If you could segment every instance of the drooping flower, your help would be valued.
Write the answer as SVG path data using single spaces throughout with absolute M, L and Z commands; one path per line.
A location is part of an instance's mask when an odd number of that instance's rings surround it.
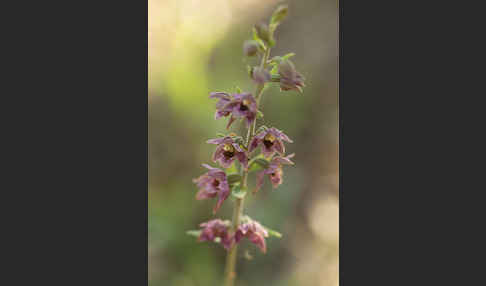
M 216 104 L 216 108 L 215 119 L 219 119 L 219 118 L 228 116 L 231 112 L 231 110 L 228 110 L 224 108 L 226 104 L 230 102 L 232 98 L 231 95 L 228 94 L 224 92 L 213 92 L 210 94 L 210 98 L 217 98 L 219 99 L 217 103 Z
M 255 149 L 260 145 L 262 146 L 262 152 L 265 157 L 269 157 L 276 152 L 280 153 L 281 155 L 285 155 L 285 147 L 283 141 L 289 142 L 290 143 L 294 143 L 291 139 L 281 131 L 273 127 L 262 131 L 255 136 L 250 143 L 249 152 L 251 152 Z
M 246 119 L 247 128 L 256 119 L 257 111 L 257 105 L 255 100 L 250 93 L 232 94 L 232 95 L 222 92 L 215 92 L 210 94 L 210 98 L 220 98 L 216 105 L 216 109 L 215 119 L 217 119 L 231 115 L 230 119 L 226 127 L 228 129 L 233 122 L 237 117 Z
M 292 62 L 288 60 L 284 60 L 278 65 L 278 70 L 280 77 L 280 89 L 286 91 L 295 89 L 302 93 L 302 88 L 305 87 L 304 81 L 304 77 L 298 72 L 296 70 Z
M 266 252 L 266 248 L 265 237 L 269 236 L 267 231 L 256 221 L 251 221 L 240 225 L 237 229 L 234 236 L 234 240 L 237 244 L 244 236 L 248 239 L 258 247 L 264 253 Z
M 217 138 L 208 140 L 207 143 L 211 144 L 215 144 L 219 146 L 217 146 L 212 158 L 214 162 L 219 162 L 222 167 L 226 168 L 230 167 L 234 160 L 237 159 L 246 169 L 248 166 L 248 158 L 246 152 L 241 148 L 239 144 L 234 141 L 230 136 L 226 136 L 222 138 Z
M 207 222 L 199 224 L 203 228 L 200 235 L 198 239 L 199 242 L 206 241 L 215 241 L 218 237 L 221 243 L 226 250 L 229 250 L 232 246 L 234 242 L 234 238 L 230 234 L 230 221 L 223 221 L 220 219 L 214 219 Z
M 193 180 L 194 184 L 195 182 L 200 189 L 196 195 L 196 199 L 199 200 L 218 197 L 218 200 L 213 210 L 214 214 L 221 206 L 225 199 L 226 200 L 230 193 L 229 182 L 228 184 L 226 173 L 218 168 L 214 168 L 206 164 L 202 165 L 210 171 Z
M 268 175 L 274 189 L 278 187 L 283 181 L 283 177 L 282 179 L 283 174 L 282 165 L 291 165 L 295 164 L 290 160 L 296 154 L 291 154 L 285 157 L 279 156 L 275 156 L 270 162 L 269 167 L 261 171 L 256 174 L 256 186 L 255 193 L 259 190 L 263 184 L 265 174 Z

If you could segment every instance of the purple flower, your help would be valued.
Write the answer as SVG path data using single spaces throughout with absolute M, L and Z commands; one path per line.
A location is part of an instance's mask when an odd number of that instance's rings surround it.
M 302 87 L 305 86 L 304 82 L 304 78 L 301 74 L 297 72 L 292 62 L 288 60 L 284 60 L 279 64 L 278 71 L 280 75 L 280 88 L 285 91 L 295 89 L 302 93 Z
M 268 237 L 268 233 L 258 222 L 254 221 L 250 221 L 250 222 L 242 224 L 238 227 L 235 233 L 234 239 L 237 244 L 244 236 L 260 248 L 260 250 L 264 253 L 266 252 L 266 248 L 265 237 Z
M 296 154 L 291 154 L 285 157 L 277 156 L 273 158 L 267 168 L 257 173 L 256 177 L 257 177 L 255 193 L 259 190 L 263 184 L 264 176 L 268 175 L 274 189 L 278 187 L 283 181 L 283 174 L 282 165 L 291 165 L 295 164 L 290 160 Z
M 220 165 L 225 168 L 229 168 L 235 159 L 235 158 L 239 160 L 242 165 L 246 168 L 248 167 L 248 158 L 245 151 L 229 136 L 225 136 L 227 137 L 211 139 L 206 142 L 210 144 L 215 144 L 219 146 L 217 146 L 212 158 L 214 162 L 219 161 Z
M 283 141 L 289 142 L 290 143 L 294 143 L 290 138 L 281 131 L 273 127 L 263 131 L 257 134 L 252 140 L 249 147 L 249 152 L 251 152 L 255 149 L 260 145 L 262 145 L 262 152 L 265 157 L 269 157 L 276 152 L 280 153 L 281 155 L 285 155 L 285 147 Z
M 222 92 L 215 92 L 210 94 L 210 98 L 220 98 L 216 105 L 216 109 L 215 119 L 218 119 L 222 117 L 225 117 L 231 114 L 231 116 L 226 128 L 228 129 L 235 119 L 239 117 L 246 119 L 247 128 L 256 119 L 257 109 L 257 105 L 255 100 L 250 93 L 232 94 L 232 95 Z
M 195 182 L 200 189 L 196 195 L 196 199 L 199 200 L 218 197 L 217 203 L 213 210 L 213 215 L 221 206 L 225 199 L 226 200 L 230 193 L 230 189 L 225 172 L 217 168 L 214 168 L 206 164 L 202 165 L 210 171 L 193 180 L 194 184 Z
M 207 222 L 199 224 L 203 228 L 199 237 L 197 241 L 215 241 L 216 238 L 220 238 L 221 243 L 226 250 L 228 250 L 232 247 L 234 240 L 229 231 L 230 227 L 230 223 L 223 221 L 220 219 L 214 219 Z

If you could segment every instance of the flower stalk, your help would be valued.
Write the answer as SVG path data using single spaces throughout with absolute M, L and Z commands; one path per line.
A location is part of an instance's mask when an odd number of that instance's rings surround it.
M 227 254 L 225 269 L 225 279 L 224 286 L 230 286 L 234 285 L 234 280 L 236 277 L 235 269 L 236 267 L 236 261 L 238 245 L 234 244 Z M 231 231 L 234 233 L 237 229 L 240 224 L 240 219 L 243 214 L 244 202 L 244 197 L 242 198 L 236 198 L 234 206 L 232 222 L 232 227 Z M 248 148 L 254 134 L 256 126 L 256 120 L 255 120 L 248 130 L 246 142 L 246 147 Z M 257 108 L 258 110 L 259 106 L 260 100 L 263 95 L 264 84 L 257 85 L 255 95 L 256 93 Z M 247 188 L 247 180 L 249 171 L 241 168 L 242 175 L 241 188 L 246 191 Z M 261 60 L 260 67 L 266 68 L 267 63 L 270 53 L 270 48 L 267 48 L 264 55 Z
M 260 106 L 266 84 L 279 83 L 282 91 L 297 90 L 302 92 L 304 78 L 296 71 L 294 65 L 287 59 L 296 54 L 290 53 L 282 57 L 277 56 L 269 60 L 271 48 L 275 45 L 274 31 L 287 14 L 289 8 L 285 5 L 281 5 L 274 13 L 269 24 L 261 23 L 255 26 L 253 30 L 253 40 L 244 41 L 243 54 L 250 57 L 260 55 L 260 64 L 254 67 L 248 66 L 248 72 L 250 77 L 256 85 L 255 93 L 242 92 L 238 87 L 233 94 L 222 92 L 211 92 L 210 97 L 218 100 L 216 104 L 215 120 L 225 117 L 229 118 L 226 129 L 238 118 L 246 122 L 247 134 L 245 139 L 233 133 L 227 134 L 218 134 L 219 138 L 211 139 L 206 142 L 217 145 L 211 160 L 227 170 L 217 169 L 205 164 L 202 165 L 210 171 L 193 180 L 199 187 L 196 200 L 218 198 L 217 203 L 213 210 L 213 215 L 217 212 L 224 201 L 231 195 L 234 199 L 232 221 L 217 219 L 213 219 L 199 225 L 204 229 L 197 231 L 188 231 L 187 234 L 197 236 L 199 241 L 212 241 L 221 244 L 227 251 L 224 279 L 224 286 L 233 286 L 236 278 L 236 268 L 238 249 L 238 243 L 243 239 L 247 239 L 258 247 L 262 253 L 266 253 L 267 247 L 265 239 L 271 236 L 280 238 L 281 234 L 263 225 L 244 214 L 245 197 L 248 193 L 248 177 L 250 172 L 258 171 L 256 175 L 257 183 L 253 192 L 254 195 L 263 185 L 265 176 L 269 178 L 275 190 L 282 182 L 283 175 L 282 166 L 295 164 L 290 160 L 295 154 L 285 156 L 285 147 L 283 141 L 290 143 L 294 142 L 280 130 L 274 127 L 269 128 L 263 125 L 257 129 L 257 116 L 263 116 Z M 252 157 L 253 151 L 260 147 L 261 153 Z M 232 167 L 235 163 L 236 169 Z

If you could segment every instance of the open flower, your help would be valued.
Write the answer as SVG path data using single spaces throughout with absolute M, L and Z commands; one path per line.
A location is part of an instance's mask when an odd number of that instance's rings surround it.
M 216 109 L 215 119 L 218 119 L 222 117 L 225 117 L 231 114 L 231 116 L 226 128 L 229 128 L 230 126 L 236 118 L 245 118 L 246 120 L 247 128 L 256 119 L 257 111 L 257 105 L 255 100 L 250 93 L 232 94 L 232 95 L 222 92 L 215 92 L 210 94 L 210 98 L 218 98 L 219 100 L 216 105 Z
M 290 138 L 281 131 L 273 127 L 262 131 L 255 136 L 250 143 L 249 152 L 251 152 L 255 149 L 260 145 L 262 145 L 262 152 L 265 157 L 269 157 L 276 152 L 280 153 L 281 155 L 285 155 L 285 147 L 283 141 L 289 142 L 290 143 L 294 143 Z
M 255 193 L 259 190 L 263 184 L 265 174 L 268 175 L 274 189 L 278 187 L 283 181 L 283 174 L 282 165 L 291 165 L 295 164 L 290 160 L 296 154 L 291 154 L 285 157 L 279 156 L 274 157 L 267 168 L 257 173 L 256 177 L 257 177 Z
M 250 221 L 250 222 L 242 224 L 238 227 L 235 233 L 234 239 L 237 244 L 244 236 L 260 248 L 260 250 L 264 253 L 266 252 L 266 248 L 265 237 L 269 236 L 267 231 L 256 221 Z
M 236 158 L 246 169 L 248 166 L 248 158 L 246 152 L 229 136 L 221 138 L 217 138 L 208 140 L 207 143 L 214 144 L 218 145 L 214 153 L 212 158 L 214 162 L 219 161 L 220 165 L 225 168 L 229 168 Z
M 193 180 L 194 184 L 195 182 L 200 189 L 196 195 L 196 199 L 199 200 L 218 197 L 217 203 L 213 210 L 214 214 L 221 206 L 225 199 L 226 200 L 230 193 L 230 189 L 225 172 L 217 168 L 214 168 L 206 164 L 202 165 L 210 171 Z
M 218 238 L 225 249 L 228 250 L 231 248 L 234 240 L 230 233 L 230 221 L 223 221 L 220 219 L 214 219 L 207 222 L 199 224 L 203 228 L 199 237 L 197 241 L 214 241 Z
M 295 89 L 302 93 L 302 87 L 305 86 L 304 82 L 304 78 L 301 74 L 297 72 L 292 62 L 288 60 L 285 60 L 280 63 L 278 67 L 278 71 L 280 76 L 280 88 L 285 91 Z

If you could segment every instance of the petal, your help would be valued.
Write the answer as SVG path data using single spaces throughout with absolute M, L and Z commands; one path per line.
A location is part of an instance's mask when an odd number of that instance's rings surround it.
M 240 152 L 236 153 L 236 155 L 237 158 L 244 167 L 246 170 L 248 167 L 248 158 L 244 152 Z
M 229 158 L 223 155 L 219 159 L 219 163 L 220 163 L 222 167 L 227 168 L 229 168 L 233 162 L 235 158 L 234 156 Z
M 265 253 L 266 253 L 266 245 L 265 240 L 263 236 L 257 233 L 253 233 L 249 235 L 248 239 L 258 247 L 259 247 L 262 252 Z
M 229 189 L 228 191 L 224 190 L 225 191 L 221 191 L 218 195 L 218 199 L 217 203 L 214 208 L 213 210 L 213 214 L 215 214 L 219 209 L 224 201 L 226 200 L 229 195 Z
M 251 142 L 249 148 L 249 150 L 247 151 L 251 152 L 258 147 L 258 145 L 261 141 L 262 140 L 256 137 L 254 137 Z
M 217 168 L 216 168 L 204 163 L 203 165 L 202 163 L 202 166 L 210 170 L 221 170 Z
M 270 175 L 270 179 L 273 187 L 274 189 L 278 187 L 282 182 L 282 173 L 281 169 L 278 169 L 277 171 L 273 173 L 275 175 Z
M 281 131 L 277 129 L 272 127 L 271 129 L 273 129 L 272 132 L 272 133 L 277 136 L 276 137 L 281 139 L 287 142 L 292 143 L 294 142 L 285 134 Z
M 232 114 L 227 124 L 226 129 L 229 129 L 231 125 L 234 121 L 235 119 L 233 115 Z
M 282 141 L 278 139 L 276 140 L 275 141 L 273 146 L 276 151 L 282 155 L 286 154 L 285 153 L 285 147 Z
M 226 99 L 230 100 L 231 98 L 231 97 L 228 93 L 222 92 L 211 92 L 209 98 L 215 98 Z
M 247 128 L 251 127 L 250 126 L 256 118 L 256 113 L 248 113 L 248 115 L 246 117 Z
M 289 155 L 285 157 L 283 157 L 279 156 L 272 159 L 272 163 L 279 165 L 281 164 L 290 165 L 294 165 L 294 163 L 289 159 L 293 157 L 294 157 L 295 154 L 294 153 Z
M 224 150 L 222 145 L 219 145 L 216 149 L 212 157 L 213 162 L 215 162 L 219 159 L 225 156 L 223 154 L 224 152 Z
M 236 151 L 240 152 L 244 152 L 244 150 L 240 147 L 238 143 L 232 143 L 232 145 L 236 150 Z
M 211 144 L 218 144 L 218 145 L 222 143 L 226 137 L 224 138 L 216 138 L 207 140 L 206 143 Z
M 264 138 L 268 132 L 268 130 L 266 131 L 262 131 L 255 136 L 255 138 L 260 139 L 260 140 Z
M 196 199 L 198 200 L 202 200 L 216 197 L 217 193 L 218 192 L 213 192 L 209 191 L 206 189 L 200 189 L 196 195 Z
M 267 158 L 274 154 L 275 152 L 273 148 L 273 146 L 269 148 L 264 144 L 261 145 L 261 150 L 264 156 L 265 157 Z
M 265 173 L 264 171 L 261 171 L 256 174 L 256 184 L 255 193 L 259 191 L 263 185 L 264 181 L 264 177 Z

